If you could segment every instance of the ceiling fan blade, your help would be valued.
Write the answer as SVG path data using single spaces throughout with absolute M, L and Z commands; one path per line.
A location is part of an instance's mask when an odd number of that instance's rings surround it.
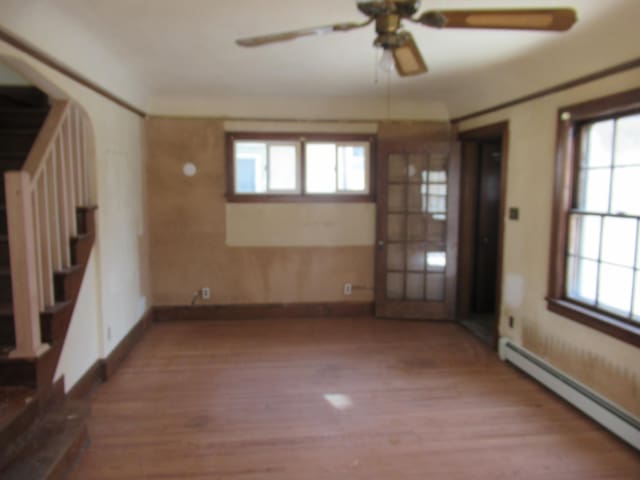
M 343 32 L 363 27 L 368 25 L 374 20 L 369 20 L 363 23 L 357 23 L 351 22 L 315 27 L 267 35 L 245 38 L 236 40 L 237 44 L 244 47 L 253 47 L 260 46 L 272 43 L 287 41 L 307 36 L 312 36 L 321 35 L 334 32 Z
M 428 71 L 427 67 L 413 38 L 408 32 L 402 32 L 402 35 L 405 40 L 401 46 L 392 49 L 396 70 L 400 76 L 411 76 L 425 73 Z
M 535 30 L 552 31 L 566 31 L 575 23 L 577 18 L 575 10 L 568 8 L 550 9 L 520 9 L 468 10 L 453 10 L 429 11 L 422 14 L 416 21 L 427 26 L 438 28 L 462 28 L 495 29 Z

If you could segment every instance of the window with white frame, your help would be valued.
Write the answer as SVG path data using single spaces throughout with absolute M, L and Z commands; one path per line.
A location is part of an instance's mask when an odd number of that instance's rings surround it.
M 232 201 L 295 201 L 304 197 L 313 200 L 329 199 L 338 201 L 348 199 L 371 200 L 372 191 L 371 184 L 371 151 L 372 139 L 367 137 L 336 135 L 334 139 L 330 135 L 300 137 L 278 134 L 243 134 L 228 134 L 227 143 L 230 173 L 228 198 Z

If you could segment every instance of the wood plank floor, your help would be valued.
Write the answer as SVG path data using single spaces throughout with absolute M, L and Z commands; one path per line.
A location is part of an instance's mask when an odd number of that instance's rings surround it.
M 89 427 L 92 443 L 71 474 L 71 479 L 297 479 L 423 480 L 428 479 L 640 479 L 640 455 L 533 381 L 502 362 L 492 352 L 458 325 L 358 318 L 337 318 L 166 323 L 154 325 L 112 380 L 98 388 L 93 397 Z

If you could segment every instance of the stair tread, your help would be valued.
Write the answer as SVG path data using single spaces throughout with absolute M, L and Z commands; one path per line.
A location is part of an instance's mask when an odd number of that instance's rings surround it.
M 0 388 L 0 438 L 3 444 L 9 444 L 19 434 L 26 429 L 26 422 L 30 422 L 31 418 L 26 410 L 35 407 L 32 403 L 36 395 L 36 390 L 32 388 L 20 386 L 12 387 L 8 386 L 4 386 Z
M 69 300 L 64 300 L 66 301 L 61 301 L 57 302 L 53 305 L 45 307 L 44 311 L 41 313 L 46 314 L 54 314 L 58 312 L 67 307 L 72 302 Z
M 70 266 L 55 270 L 54 274 L 59 275 L 63 275 L 75 272 L 82 269 L 83 265 L 72 265 Z
M 37 421 L 4 452 L 4 459 L 0 459 L 0 465 L 4 463 L 6 467 L 3 471 L 2 478 L 7 480 L 24 479 L 50 478 L 53 474 L 60 475 L 66 471 L 72 463 L 75 457 L 87 443 L 88 437 L 86 423 L 88 408 L 87 404 L 74 402 L 52 409 Z

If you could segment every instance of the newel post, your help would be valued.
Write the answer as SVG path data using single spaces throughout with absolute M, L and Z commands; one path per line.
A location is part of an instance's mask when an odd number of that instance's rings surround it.
M 28 173 L 23 171 L 10 171 L 5 173 L 5 182 L 7 217 L 9 241 L 14 319 L 16 343 L 16 349 L 10 353 L 10 357 L 26 358 L 39 356 L 48 349 L 48 345 L 42 343 L 41 338 L 36 250 L 33 218 L 33 208 L 30 190 L 30 178 Z

